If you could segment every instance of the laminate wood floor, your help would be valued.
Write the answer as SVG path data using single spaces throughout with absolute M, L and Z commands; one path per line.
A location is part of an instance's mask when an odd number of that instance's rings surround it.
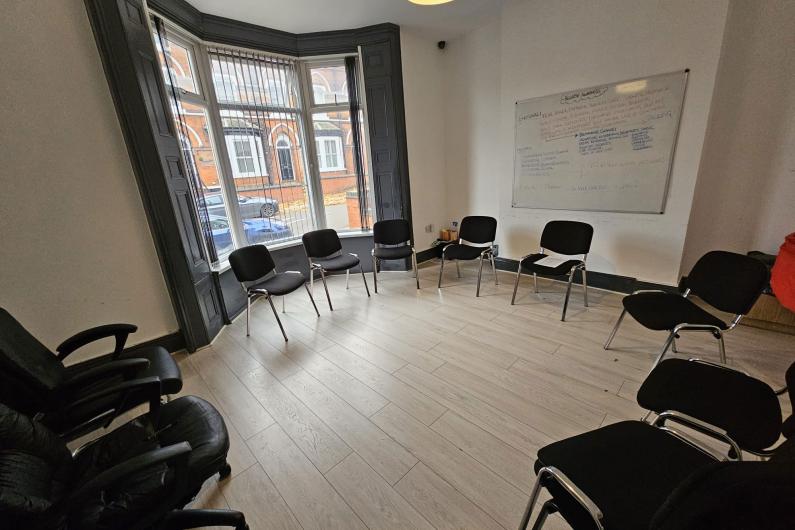
M 619 313 L 621 294 L 591 289 L 589 309 L 582 306 L 582 291 L 574 286 L 566 323 L 558 321 L 565 283 L 539 280 L 541 294 L 533 294 L 530 280 L 523 279 L 515 307 L 509 304 L 514 275 L 500 272 L 500 286 L 484 271 L 481 298 L 474 297 L 476 270 L 462 264 L 463 278 L 457 280 L 454 267 L 448 267 L 442 290 L 436 290 L 437 264 L 420 268 L 422 290 L 416 290 L 409 272 L 379 274 L 379 293 L 367 298 L 359 275 L 352 275 L 348 291 L 342 275 L 328 279 L 335 310 L 330 313 L 319 282 L 314 290 L 321 316 L 317 319 L 303 289 L 286 297 L 286 312 L 280 314 L 291 341 L 284 343 L 269 306 L 263 299 L 252 307 L 251 337 L 245 335 L 245 313 L 223 331 L 210 347 L 190 355 L 178 355 L 185 381 L 184 394 L 195 394 L 212 402 L 224 414 L 232 439 L 230 459 L 234 474 L 226 481 L 209 480 L 192 506 L 233 508 L 245 512 L 252 529 L 290 528 L 453 529 L 516 529 L 534 480 L 532 469 L 536 449 L 550 442 L 623 419 L 638 419 L 643 412 L 633 399 L 665 337 L 663 333 L 646 331 L 627 317 L 609 352 L 601 348 Z M 742 326 L 725 336 L 729 362 L 781 388 L 784 370 L 795 358 L 795 337 Z M 681 351 L 717 361 L 717 345 L 707 334 L 690 334 L 678 342 Z M 567 528 L 565 522 L 555 515 L 545 528 Z

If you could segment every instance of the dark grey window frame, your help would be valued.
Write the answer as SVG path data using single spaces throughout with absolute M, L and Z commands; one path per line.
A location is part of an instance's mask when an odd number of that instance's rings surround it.
M 188 350 L 193 351 L 209 343 L 229 318 L 219 278 L 213 274 L 202 244 L 199 225 L 183 165 L 179 155 L 179 143 L 167 111 L 168 103 L 158 78 L 159 66 L 149 30 L 144 0 L 85 0 L 87 9 L 120 121 L 174 309 Z M 183 0 L 149 0 L 148 6 L 203 40 L 299 57 L 361 52 L 368 115 L 376 213 L 378 219 L 404 218 L 411 222 L 411 212 L 399 28 L 393 24 L 383 24 L 350 30 L 294 34 L 202 13 Z

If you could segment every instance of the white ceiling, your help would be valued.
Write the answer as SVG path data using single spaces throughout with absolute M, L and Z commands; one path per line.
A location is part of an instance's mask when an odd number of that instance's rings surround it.
M 187 0 L 202 12 L 225 17 L 271 28 L 297 33 L 355 28 L 379 23 L 390 22 L 419 32 L 430 38 L 437 40 L 449 39 L 477 26 L 490 15 L 495 14 L 506 0 L 457 0 L 437 6 L 421 6 L 413 4 L 406 0 Z

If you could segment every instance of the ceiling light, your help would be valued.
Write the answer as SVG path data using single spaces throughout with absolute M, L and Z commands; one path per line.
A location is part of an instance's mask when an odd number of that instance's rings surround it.
M 420 5 L 435 5 L 447 3 L 453 1 L 451 0 L 408 0 L 412 3 Z

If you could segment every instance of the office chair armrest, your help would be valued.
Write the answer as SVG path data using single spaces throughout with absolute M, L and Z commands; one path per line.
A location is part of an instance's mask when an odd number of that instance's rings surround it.
M 726 444 L 732 448 L 737 456 L 737 460 L 742 460 L 742 453 L 738 444 L 730 437 L 726 431 L 715 426 L 684 413 L 669 410 L 658 415 L 654 422 L 654 426 L 663 428 L 668 420 L 688 427 L 711 438 Z M 712 453 L 711 449 L 702 446 L 692 439 L 688 438 L 688 441 L 697 445 L 699 449 Z M 674 430 L 674 434 L 678 434 Z
M 543 480 L 547 476 L 553 479 L 574 499 L 590 514 L 597 528 L 601 530 L 603 527 L 602 520 L 604 516 L 602 512 L 595 502 L 589 497 L 570 479 L 560 470 L 552 466 L 547 466 L 540 469 L 538 474 L 539 480 Z
M 688 361 L 713 367 L 732 372 L 736 372 L 750 377 L 748 373 L 733 367 L 723 364 L 699 358 L 689 358 Z M 786 391 L 786 387 L 780 392 Z
M 203 527 L 216 526 L 223 526 L 232 527 L 238 530 L 242 530 L 247 528 L 244 514 L 240 511 L 220 509 L 185 509 L 181 510 L 174 510 L 167 515 L 161 528 L 165 530 L 179 530 Z
M 92 383 L 98 380 L 111 376 L 121 374 L 125 380 L 131 379 L 138 373 L 148 367 L 150 363 L 148 359 L 142 358 L 130 358 L 107 362 L 91 368 L 82 371 L 78 373 L 65 384 L 65 388 L 70 389 L 79 389 L 80 386 Z
M 56 348 L 58 359 L 62 361 L 70 354 L 76 350 L 88 344 L 104 338 L 115 337 L 115 347 L 112 355 L 116 357 L 122 353 L 127 339 L 130 334 L 137 331 L 137 326 L 130 324 L 118 323 L 116 324 L 110 324 L 94 327 L 80 332 L 65 340 Z
M 182 442 L 152 450 L 122 462 L 96 475 L 63 501 L 65 506 L 69 506 L 110 487 L 133 474 L 155 465 L 175 461 L 177 469 L 186 466 L 187 458 L 192 449 L 188 442 Z
M 118 405 L 108 408 L 108 417 L 104 425 L 106 427 L 125 410 L 125 407 L 135 392 L 141 392 L 144 396 L 131 406 L 134 406 L 149 401 L 149 413 L 154 417 L 159 412 L 161 392 L 161 383 L 159 378 L 154 376 L 121 382 L 116 385 L 104 388 L 90 394 L 81 396 L 77 395 L 75 400 L 68 403 L 60 412 L 67 413 L 72 410 L 106 397 L 118 395 Z M 82 426 L 77 426 L 76 429 Z

